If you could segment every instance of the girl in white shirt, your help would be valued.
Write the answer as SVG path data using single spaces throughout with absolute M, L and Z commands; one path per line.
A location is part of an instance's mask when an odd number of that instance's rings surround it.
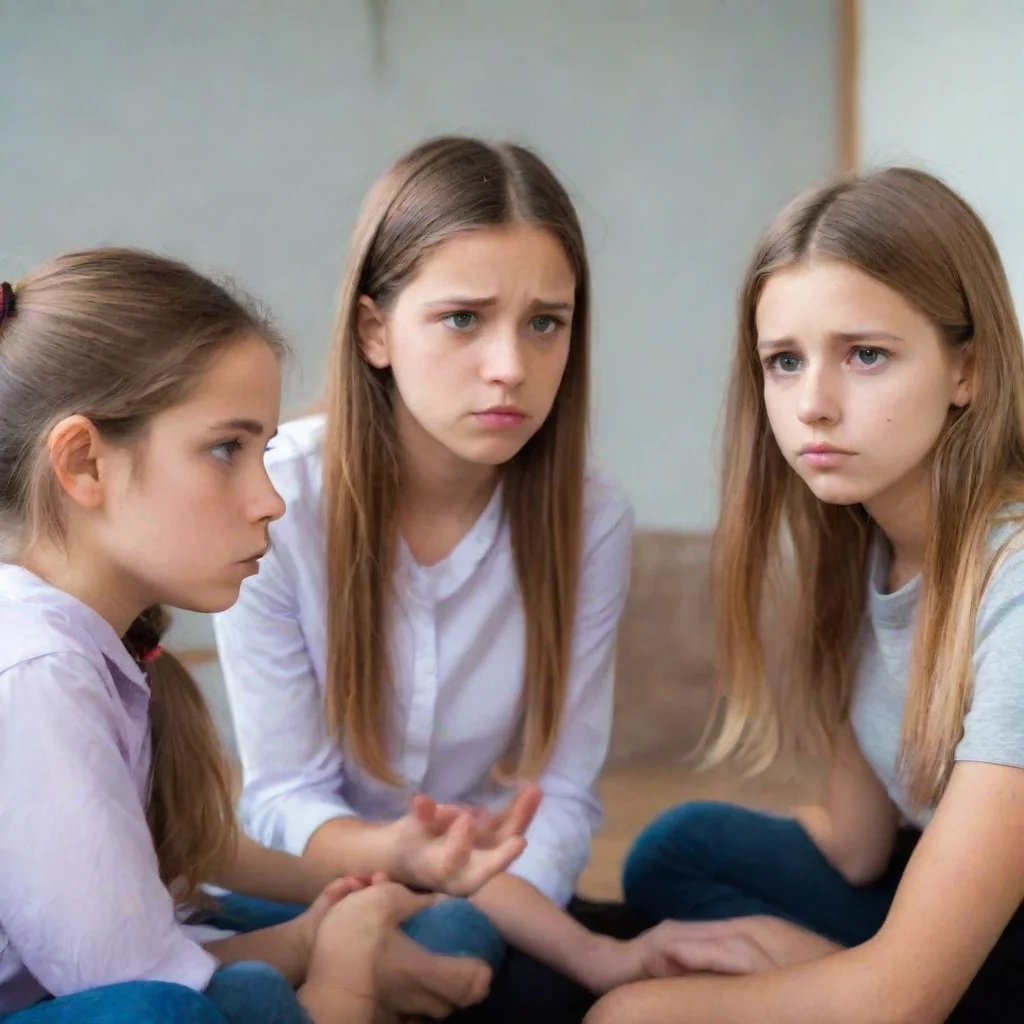
M 660 934 L 620 942 L 589 932 L 564 912 L 603 814 L 593 788 L 606 754 L 611 723 L 615 635 L 628 589 L 633 519 L 620 489 L 587 466 L 590 280 L 582 232 L 569 197 L 545 164 L 521 147 L 442 137 L 422 144 L 398 161 L 372 189 L 356 228 L 342 285 L 326 383 L 326 414 L 285 424 L 268 458 L 268 471 L 287 504 L 259 578 L 248 581 L 236 606 L 216 618 L 216 632 L 244 770 L 243 825 L 259 840 L 340 873 L 381 870 L 414 886 L 434 887 L 388 852 L 413 796 L 480 808 L 478 843 L 491 842 L 488 815 L 508 799 L 507 779 L 535 779 L 544 795 L 519 859 L 464 902 L 452 901 L 414 917 L 408 932 L 434 951 L 480 955 L 497 967 L 507 942 L 597 992 L 645 975 L 644 962 Z M 537 792 L 526 786 L 513 807 L 532 806 Z

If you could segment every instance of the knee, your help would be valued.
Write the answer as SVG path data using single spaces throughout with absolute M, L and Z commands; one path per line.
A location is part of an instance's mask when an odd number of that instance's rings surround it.
M 277 970 L 266 963 L 255 961 L 244 961 L 227 965 L 217 971 L 206 990 L 206 996 L 219 1013 L 230 1022 L 267 1020 L 280 1021 L 297 1019 L 298 1001 L 290 982 Z
M 722 832 L 723 822 L 740 809 L 721 802 L 703 801 L 687 803 L 665 812 L 651 822 L 638 836 L 628 854 L 623 869 L 623 890 L 627 904 L 650 914 L 660 902 L 657 891 L 670 879 L 702 873 L 709 867 Z
M 611 991 L 598 1000 L 584 1018 L 583 1024 L 629 1024 L 634 1021 L 641 1020 L 646 1016 L 643 1005 L 644 1001 L 642 987 L 638 992 L 638 984 L 627 984 Z
M 205 995 L 183 985 L 168 982 L 150 981 L 138 981 L 123 984 L 117 1003 L 119 1015 L 123 1012 L 124 1019 L 143 1024 L 226 1024 L 225 1019 Z
M 505 956 L 505 943 L 496 927 L 486 915 L 468 900 L 461 898 L 449 898 L 414 915 L 403 927 L 407 935 L 430 952 L 441 955 L 474 957 L 482 960 L 497 970 Z

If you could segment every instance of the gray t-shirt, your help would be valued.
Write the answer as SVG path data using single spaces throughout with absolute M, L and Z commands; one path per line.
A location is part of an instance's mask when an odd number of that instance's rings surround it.
M 903 814 L 920 829 L 926 826 L 935 808 L 913 814 L 896 778 L 896 769 L 920 581 L 917 577 L 895 592 L 885 593 L 890 558 L 885 544 L 875 543 L 870 561 L 865 617 L 860 635 L 851 711 L 852 726 L 862 753 Z M 963 737 L 955 749 L 955 760 L 984 762 L 1024 768 L 1024 552 L 1016 536 L 996 569 L 981 601 L 975 633 L 973 700 L 964 721 Z M 1006 523 L 993 532 L 993 551 L 1017 532 L 1017 526 Z

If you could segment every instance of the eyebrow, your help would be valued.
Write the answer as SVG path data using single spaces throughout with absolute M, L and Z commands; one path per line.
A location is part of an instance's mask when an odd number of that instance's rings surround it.
M 221 432 L 227 430 L 239 431 L 256 436 L 262 436 L 265 431 L 264 425 L 258 421 L 244 418 L 238 418 L 219 422 L 210 427 L 211 432 Z M 271 438 L 275 437 L 278 432 L 276 429 L 270 435 Z
M 853 343 L 880 342 L 903 342 L 903 338 L 890 332 L 879 330 L 866 330 L 850 332 L 832 332 L 829 336 L 831 340 L 837 341 L 848 344 Z M 796 341 L 790 336 L 776 339 L 759 339 L 757 345 L 758 351 L 775 351 L 797 345 Z
M 466 296 L 453 296 L 427 303 L 428 308 L 449 307 L 472 307 L 476 308 L 496 305 L 499 301 L 497 296 L 470 297 Z M 571 312 L 574 308 L 574 304 L 570 302 L 537 299 L 530 303 L 530 309 L 541 309 Z

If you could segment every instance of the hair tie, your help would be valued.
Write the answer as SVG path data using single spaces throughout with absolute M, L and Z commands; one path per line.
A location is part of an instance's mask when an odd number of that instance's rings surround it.
M 157 645 L 142 653 L 142 660 L 143 664 L 150 664 L 156 661 L 164 652 L 164 647 Z
M 0 327 L 14 313 L 15 299 L 15 294 L 12 286 L 7 280 L 0 283 Z

